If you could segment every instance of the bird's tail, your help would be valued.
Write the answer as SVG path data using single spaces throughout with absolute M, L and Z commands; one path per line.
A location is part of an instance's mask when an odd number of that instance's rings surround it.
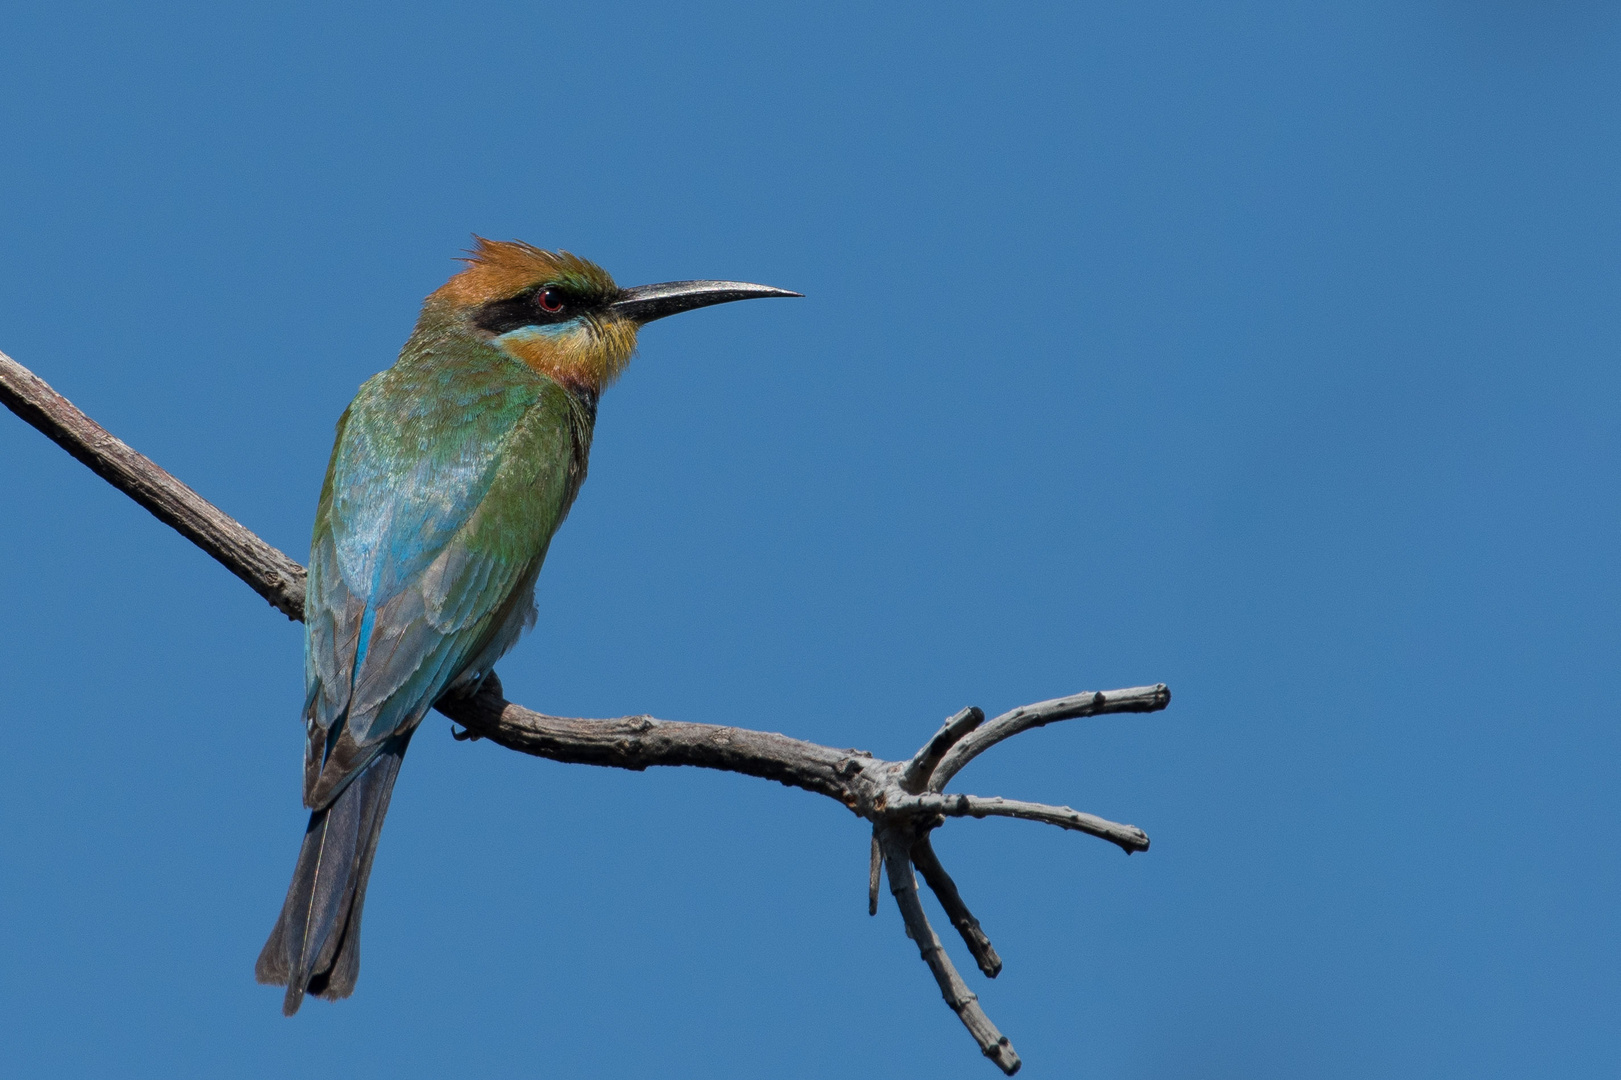
M 306 992 L 334 1001 L 352 994 L 358 974 L 360 925 L 368 877 L 392 791 L 411 732 L 391 738 L 328 807 L 312 812 L 283 910 L 256 963 L 256 978 L 261 983 L 288 986 L 282 1010 L 287 1016 L 297 1013 Z

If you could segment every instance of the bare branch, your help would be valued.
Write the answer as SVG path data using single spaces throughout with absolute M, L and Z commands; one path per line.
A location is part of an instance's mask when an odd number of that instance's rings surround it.
M 885 762 L 861 751 L 838 750 L 775 733 L 715 725 L 661 720 L 644 714 L 608 719 L 570 718 L 538 713 L 508 701 L 487 686 L 474 696 L 440 699 L 435 708 L 476 735 L 515 751 L 561 762 L 615 767 L 636 771 L 662 766 L 693 766 L 740 773 L 776 781 L 834 798 L 859 813 L 877 795 Z
M 1136 826 L 1114 822 L 1067 807 L 990 797 L 955 794 L 920 796 L 915 804 L 918 811 L 952 817 L 974 817 L 1001 816 L 1036 821 L 1095 836 L 1116 844 L 1129 854 L 1149 849 L 1149 837 Z
M 982 726 L 983 712 L 973 707 L 954 715 L 909 761 L 887 761 L 860 750 L 840 750 L 769 732 L 705 724 L 664 721 L 643 714 L 603 720 L 557 717 L 535 712 L 505 700 L 499 680 L 491 672 L 474 693 L 442 698 L 434 707 L 466 730 L 454 733 L 459 740 L 485 739 L 516 751 L 557 761 L 640 770 L 657 766 L 691 766 L 743 773 L 828 796 L 874 824 L 868 910 L 876 912 L 880 864 L 885 868 L 906 925 L 948 1002 L 987 1055 L 1010 1075 L 1019 1068 L 1019 1058 L 985 1014 L 952 965 L 923 913 L 911 867 L 916 863 L 986 975 L 995 976 L 1002 964 L 934 853 L 927 834 L 948 817 L 1010 816 L 1047 823 L 1109 839 L 1129 852 L 1148 848 L 1143 831 L 1064 807 L 940 792 L 948 780 L 979 752 L 1019 732 L 1059 720 L 1108 712 L 1143 712 L 1165 708 L 1170 694 L 1163 685 L 1073 696 L 1018 708 Z M 139 453 L 109 434 L 21 365 L 0 353 L 0 401 L 119 489 L 204 550 L 292 619 L 302 619 L 305 570 Z
M 875 832 L 871 842 L 869 869 L 868 910 L 869 916 L 876 916 L 878 908 L 880 874 L 882 863 L 881 847 Z
M 219 561 L 273 605 L 293 619 L 302 620 L 306 571 L 295 561 L 268 544 L 178 480 L 102 428 L 27 369 L 0 352 L 0 401 L 108 482 Z
M 994 1062 L 1008 1075 L 1016 1073 L 1022 1063 L 1010 1043 L 989 1019 L 954 967 L 929 923 L 920 901 L 909 858 L 914 839 L 903 826 L 883 825 L 877 832 L 884 859 L 891 890 L 896 899 L 909 934 L 919 947 L 920 955 L 934 975 L 944 998 L 979 1045 L 983 1054 Z
M 1121 690 L 1083 693 L 1019 707 L 995 718 L 955 744 L 933 771 L 927 790 L 934 792 L 942 791 L 951 778 L 976 756 L 997 743 L 1024 731 L 1058 721 L 1107 713 L 1162 711 L 1170 702 L 1170 692 L 1165 683 Z
M 984 721 L 984 713 L 980 708 L 971 706 L 962 710 L 947 720 L 941 728 L 917 753 L 904 770 L 900 782 L 903 789 L 912 793 L 918 793 L 924 790 L 934 770 L 950 749 L 962 738 Z
M 1002 969 L 1002 961 L 975 918 L 962 899 L 953 880 L 940 862 L 932 847 L 929 835 L 926 831 L 913 845 L 910 855 L 913 864 L 935 894 L 947 916 L 959 932 L 983 974 L 994 979 Z

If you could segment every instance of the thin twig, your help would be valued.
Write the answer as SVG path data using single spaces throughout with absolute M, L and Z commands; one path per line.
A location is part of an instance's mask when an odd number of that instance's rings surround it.
M 1166 708 L 1170 700 L 1170 690 L 1164 683 L 1113 691 L 1083 693 L 1019 707 L 1001 715 L 981 726 L 955 744 L 933 771 L 927 790 L 935 792 L 942 791 L 951 778 L 976 756 L 997 743 L 1024 731 L 1058 721 L 1107 713 L 1152 712 Z
M 881 847 L 875 832 L 871 842 L 869 868 L 868 897 L 868 916 L 876 916 L 878 908 L 880 874 L 882 863 Z
M 985 713 L 977 707 L 969 706 L 948 719 L 941 728 L 917 753 L 907 765 L 900 778 L 901 787 L 912 794 L 924 791 L 933 772 L 950 749 L 961 739 L 983 722 Z
M 911 861 L 936 896 L 947 916 L 958 931 L 983 974 L 994 979 L 1002 970 L 1002 961 L 975 917 L 963 901 L 953 880 L 943 867 L 932 847 L 929 834 L 925 831 L 913 845 L 910 854 Z
M 883 825 L 878 833 L 891 890 L 896 899 L 909 934 L 919 947 L 920 955 L 935 977 L 944 998 L 979 1045 L 983 1054 L 994 1062 L 1008 1075 L 1016 1073 L 1022 1063 L 1009 1041 L 986 1016 L 975 995 L 962 980 L 929 923 L 921 904 L 910 862 L 912 838 L 901 825 Z
M 948 817 L 974 817 L 1001 816 L 1041 822 L 1069 830 L 1081 832 L 1107 840 L 1122 848 L 1127 854 L 1148 849 L 1150 841 L 1145 832 L 1134 825 L 1118 823 L 1066 807 L 994 797 L 983 797 L 961 794 L 921 795 L 916 802 L 916 809 L 922 813 L 934 813 Z

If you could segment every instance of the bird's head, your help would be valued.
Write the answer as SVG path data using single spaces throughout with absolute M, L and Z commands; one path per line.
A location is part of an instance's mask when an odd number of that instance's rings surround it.
M 602 267 L 564 251 L 546 251 L 518 241 L 502 242 L 476 237 L 465 268 L 428 297 L 423 314 L 451 318 L 473 333 L 568 387 L 595 395 L 618 377 L 634 354 L 639 328 L 654 319 L 710 305 L 751 298 L 802 295 L 789 291 L 741 282 L 698 280 L 620 288 Z

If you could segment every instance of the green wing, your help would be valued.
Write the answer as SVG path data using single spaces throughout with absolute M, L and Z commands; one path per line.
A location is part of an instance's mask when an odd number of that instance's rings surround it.
M 591 424 L 561 387 L 493 349 L 465 344 L 456 349 L 410 356 L 365 384 L 342 419 L 317 514 L 306 603 L 306 805 L 325 806 L 389 735 L 414 727 L 445 689 L 485 673 L 533 620 L 533 585 L 553 533 L 564 518 L 582 479 Z

